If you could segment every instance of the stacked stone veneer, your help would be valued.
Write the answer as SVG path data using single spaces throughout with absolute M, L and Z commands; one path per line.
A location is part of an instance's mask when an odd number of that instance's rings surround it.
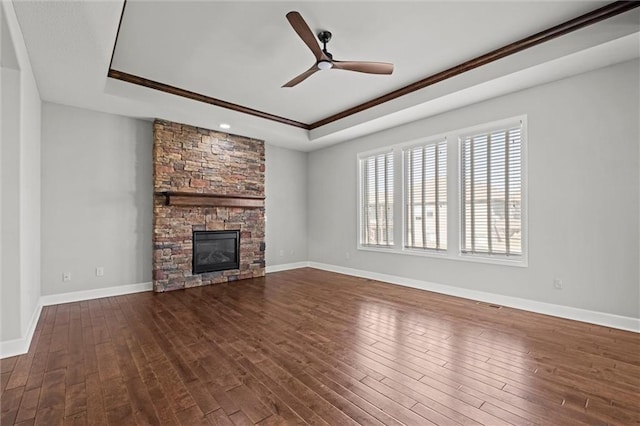
M 158 194 L 167 191 L 225 195 L 264 196 L 264 176 L 265 166 L 263 141 L 213 131 L 181 124 L 157 120 L 154 124 L 154 146 L 153 150 L 154 172 L 154 236 L 153 277 L 154 291 L 160 292 L 264 276 L 265 270 L 263 241 L 265 233 L 264 208 L 210 207 L 201 206 L 189 207 L 165 205 L 165 197 Z M 240 269 L 201 274 L 192 274 L 192 232 L 201 230 L 240 230 Z

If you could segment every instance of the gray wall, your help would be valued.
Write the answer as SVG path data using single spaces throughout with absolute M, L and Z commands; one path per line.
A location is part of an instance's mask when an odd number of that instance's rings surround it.
M 39 94 L 13 8 L 11 3 L 3 1 L 0 5 L 0 29 L 2 36 L 2 51 L 0 57 L 2 103 L 0 161 L 2 172 L 0 190 L 1 209 L 0 230 L 1 237 L 0 267 L 1 291 L 0 342 L 25 338 L 29 328 L 33 324 L 40 294 L 40 187 L 41 104 Z
M 273 266 L 298 262 L 307 261 L 307 154 L 266 144 L 266 240 L 267 244 L 266 259 L 267 266 Z
M 639 177 L 638 83 L 639 61 L 632 61 L 518 92 L 310 153 L 308 180 L 309 260 L 339 266 L 556 304 L 639 318 Z M 522 114 L 528 115 L 529 266 L 524 268 L 357 250 L 357 153 Z M 564 280 L 564 288 L 558 291 L 553 288 L 553 277 Z
M 140 283 L 151 281 L 152 231 L 152 126 L 150 122 L 49 103 L 45 103 L 43 109 L 42 183 L 42 294 L 46 295 Z M 307 261 L 306 185 L 306 154 L 266 144 L 266 215 L 267 266 Z M 94 270 L 99 266 L 104 267 L 104 277 L 97 277 Z M 63 272 L 71 272 L 71 282 L 62 282 Z
M 2 211 L 0 230 L 2 237 L 0 265 L 2 287 L 1 291 L 2 309 L 0 321 L 2 325 L 1 332 L 2 341 L 18 338 L 20 334 L 20 227 L 19 202 L 20 198 L 19 177 L 19 159 L 20 145 L 19 141 L 20 103 L 20 70 L 2 67 L 1 71 L 2 99 L 2 143 L 0 147 L 1 169 L 0 184 Z
M 40 263 L 41 255 L 41 113 L 42 104 L 36 83 L 30 70 L 23 73 L 21 80 L 20 165 L 20 270 L 21 296 L 21 321 L 22 335 L 26 332 L 32 320 L 39 301 L 41 286 L 41 270 L 36 266 Z
M 45 103 L 43 107 L 42 180 L 42 294 L 47 295 L 75 291 L 151 282 L 152 222 L 152 126 L 151 122 L 54 104 Z M 71 272 L 71 282 L 62 282 L 63 272 Z M 104 267 L 104 277 L 97 277 L 95 269 L 99 266 Z

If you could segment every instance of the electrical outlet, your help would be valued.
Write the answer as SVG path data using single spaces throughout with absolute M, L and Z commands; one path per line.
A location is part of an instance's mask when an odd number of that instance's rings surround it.
M 100 277 L 104 276 L 104 267 L 99 266 L 101 267 L 96 267 L 96 276 Z
M 558 290 L 560 290 L 563 288 L 563 284 L 562 280 L 558 278 L 554 278 L 553 283 L 554 288 Z
M 63 274 L 62 281 L 65 282 L 71 281 L 71 273 L 69 272 L 64 272 Z
M 350 252 L 347 251 L 345 254 L 345 259 L 348 260 L 349 260 L 351 255 Z
M 284 256 L 284 250 L 279 250 L 279 256 L 282 257 Z

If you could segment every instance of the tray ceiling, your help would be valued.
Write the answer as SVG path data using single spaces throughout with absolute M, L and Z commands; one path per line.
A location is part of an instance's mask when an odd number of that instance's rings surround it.
M 379 120 L 409 108 L 424 105 L 427 96 L 415 94 L 380 107 L 374 116 L 347 120 L 310 133 L 303 129 L 284 129 L 281 123 L 264 123 L 265 119 L 253 117 L 165 94 L 105 78 L 109 69 L 302 123 L 310 124 L 403 87 L 468 60 L 603 6 L 608 2 L 580 1 L 552 2 L 442 2 L 430 1 L 392 2 L 316 2 L 131 1 L 122 2 L 49 2 L 17 1 L 15 7 L 43 99 L 68 104 L 136 116 L 158 117 L 202 125 L 209 119 L 211 128 L 221 121 L 233 121 L 232 131 L 242 131 L 249 136 L 270 139 L 297 140 L 300 144 L 338 132 L 344 135 L 331 139 L 332 143 L 360 133 L 347 131 L 375 119 L 379 123 L 363 133 L 399 123 L 397 119 L 384 122 Z M 546 51 L 558 50 L 546 57 L 538 51 L 515 57 L 476 73 L 475 77 L 455 77 L 449 85 L 470 88 L 498 76 L 503 76 L 638 32 L 636 9 L 627 16 L 618 18 L 592 32 L 583 31 L 564 43 L 574 46 L 573 50 L 552 42 Z M 300 12 L 313 31 L 330 30 L 334 35 L 327 49 L 339 60 L 391 61 L 396 66 L 391 76 L 331 70 L 318 72 L 294 88 L 281 88 L 283 84 L 312 65 L 315 59 L 285 19 L 285 14 L 293 9 Z M 66 82 L 77 85 L 66 92 L 59 85 Z M 496 72 L 498 65 L 507 71 Z M 409 114 L 404 120 L 418 118 Z

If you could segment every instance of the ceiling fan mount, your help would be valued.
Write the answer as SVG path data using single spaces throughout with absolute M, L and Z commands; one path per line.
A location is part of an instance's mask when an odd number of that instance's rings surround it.
M 338 61 L 333 59 L 333 55 L 327 51 L 327 43 L 332 39 L 332 33 L 328 31 L 324 30 L 317 34 L 317 38 L 322 44 L 322 49 L 318 44 L 313 33 L 300 14 L 295 11 L 291 11 L 286 16 L 294 30 L 315 56 L 316 61 L 314 65 L 309 69 L 283 85 L 282 87 L 292 87 L 298 84 L 319 70 L 337 69 L 372 74 L 391 74 L 394 68 L 393 64 L 378 62 L 346 61 Z
M 318 38 L 320 41 L 324 46 L 326 49 L 326 44 L 330 41 L 332 37 L 332 33 L 328 31 L 322 31 L 318 33 Z

